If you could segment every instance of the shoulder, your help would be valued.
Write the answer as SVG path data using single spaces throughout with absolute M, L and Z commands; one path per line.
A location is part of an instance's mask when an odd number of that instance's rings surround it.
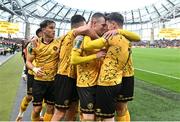
M 121 40 L 122 39 L 122 35 L 118 34 L 115 35 L 109 38 L 109 40 L 114 40 L 112 41 L 117 40 Z
M 84 40 L 91 40 L 91 37 L 88 36 L 84 36 Z
M 34 48 L 38 48 L 36 47 L 40 46 L 41 42 L 42 42 L 42 38 L 34 38 L 36 39 L 32 39 L 28 45 L 28 47 Z
M 71 31 L 68 31 L 66 35 L 67 35 L 67 37 L 71 38 L 75 38 L 74 35 L 74 30 L 69 30 Z
M 57 38 L 56 37 L 56 41 L 61 42 L 63 40 L 65 40 L 63 39 L 67 36 L 65 35 L 63 35 L 61 36 Z

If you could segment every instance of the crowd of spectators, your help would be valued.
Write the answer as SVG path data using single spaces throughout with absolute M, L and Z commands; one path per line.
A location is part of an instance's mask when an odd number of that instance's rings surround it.
M 159 39 L 161 40 L 157 40 L 151 41 L 143 40 L 139 42 L 132 42 L 132 46 L 135 47 L 139 47 L 144 48 L 148 47 L 153 48 L 180 48 L 180 40 L 176 39 L 175 40 Z M 20 51 L 23 45 L 24 45 L 24 41 L 19 41 L 19 39 L 2 39 L 0 36 L 0 55 L 6 55 L 7 53 L 14 54 L 16 50 L 17 51 Z
M 139 42 L 132 43 L 133 47 L 143 47 L 146 48 L 144 47 L 159 48 L 180 48 L 180 40 L 176 39 L 174 40 L 160 39 L 161 40 L 147 41 L 143 41 L 143 40 Z
M 4 55 L 5 57 L 9 52 L 9 54 L 13 54 L 16 52 L 14 51 L 19 51 L 20 49 L 20 45 L 17 43 L 12 41 L 6 40 L 2 39 L 4 40 L 0 40 L 0 55 Z

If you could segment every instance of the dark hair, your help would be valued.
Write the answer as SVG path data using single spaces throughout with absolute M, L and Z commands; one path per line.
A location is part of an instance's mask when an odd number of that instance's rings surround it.
M 110 13 L 105 12 L 104 15 L 105 15 L 105 19 L 108 20 L 108 15 L 110 15 Z
M 75 15 L 71 17 L 71 26 L 75 26 L 74 25 L 79 23 L 82 22 L 86 22 L 85 18 L 83 16 L 79 15 Z
M 121 27 L 124 23 L 124 17 L 122 16 L 123 15 L 117 12 L 113 12 L 111 13 L 107 16 L 107 20 L 114 21 L 119 25 L 121 25 Z
M 40 28 L 44 28 L 48 26 L 49 24 L 54 23 L 56 23 L 54 21 L 50 20 L 45 20 L 40 23 Z
M 93 16 L 91 17 L 96 19 L 101 17 L 106 18 L 104 14 L 99 12 L 95 13 L 92 15 Z
M 39 28 L 36 30 L 36 33 L 37 37 L 39 33 L 43 31 L 41 30 L 43 29 Z

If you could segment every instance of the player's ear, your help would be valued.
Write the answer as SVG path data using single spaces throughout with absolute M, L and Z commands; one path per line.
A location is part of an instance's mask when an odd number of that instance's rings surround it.
M 46 27 L 42 28 L 42 35 L 43 33 L 44 32 L 46 28 L 44 28 Z
M 91 27 L 96 24 L 96 23 L 95 19 L 91 19 L 93 20 L 90 20 L 90 23 Z

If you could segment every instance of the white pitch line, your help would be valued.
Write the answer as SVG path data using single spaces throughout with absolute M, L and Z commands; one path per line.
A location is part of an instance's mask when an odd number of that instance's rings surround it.
M 137 70 L 150 73 L 153 74 L 159 75 L 171 78 L 175 79 L 180 80 L 180 78 L 168 75 L 159 73 L 146 70 L 145 70 L 138 68 L 134 68 Z

